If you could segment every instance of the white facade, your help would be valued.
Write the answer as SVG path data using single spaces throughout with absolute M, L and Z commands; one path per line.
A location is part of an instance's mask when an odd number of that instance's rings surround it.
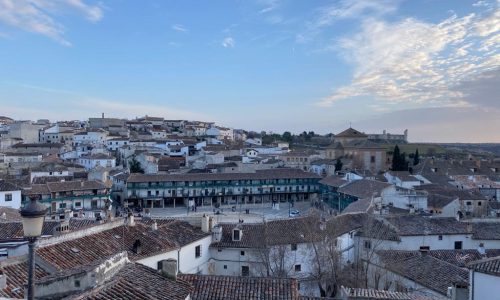
M 21 191 L 19 190 L 15 190 L 11 191 L 0 191 L 0 206 L 4 207 L 8 207 L 16 209 L 19 209 L 21 206 Z
M 116 165 L 116 159 L 113 157 L 103 158 L 99 157 L 86 156 L 78 158 L 77 163 L 85 167 L 86 171 L 94 168 L 98 166 L 103 167 L 110 168 L 114 168 Z
M 74 141 L 75 145 L 91 145 L 106 144 L 106 139 L 107 133 L 104 131 L 87 131 L 89 132 L 84 132 L 78 133 L 74 135 Z
M 185 274 L 195 274 L 199 273 L 204 274 L 208 274 L 208 262 L 210 258 L 210 253 L 209 248 L 212 238 L 210 235 L 202 239 L 196 241 L 184 246 L 179 249 L 148 257 L 137 261 L 139 263 L 154 269 L 158 269 L 158 262 L 169 258 L 177 260 L 178 267 L 178 271 Z M 200 247 L 200 256 L 196 257 L 196 247 Z
M 500 277 L 471 270 L 470 275 L 471 286 L 470 290 L 470 300 L 493 299 L 492 296 L 495 295 L 500 295 Z
M 403 209 L 419 211 L 426 211 L 428 207 L 427 202 L 427 196 L 424 192 L 412 190 L 404 188 L 399 188 L 395 186 L 390 186 L 381 191 L 381 197 L 382 205 L 387 205 Z
M 61 177 L 68 176 L 70 175 L 68 170 L 58 170 L 56 171 L 31 171 L 30 176 L 30 182 L 33 182 L 33 179 L 37 177 Z
M 107 148 L 110 151 L 115 151 L 125 145 L 128 145 L 129 141 L 129 139 L 125 139 L 113 138 L 115 139 L 111 139 L 106 142 Z

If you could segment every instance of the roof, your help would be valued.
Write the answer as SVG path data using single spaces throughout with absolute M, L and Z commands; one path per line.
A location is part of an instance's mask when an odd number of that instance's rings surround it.
M 495 276 L 500 276 L 500 256 L 496 256 L 498 257 L 489 258 L 474 262 L 470 264 L 469 263 L 469 268 L 473 269 L 474 271 L 483 273 Z
M 299 300 L 298 284 L 296 279 L 287 278 L 257 277 L 216 276 L 208 275 L 199 275 L 183 274 L 178 277 L 188 282 L 194 286 L 194 290 L 191 296 L 192 300 L 209 300 L 230 299 L 249 300 L 253 299 L 270 300 Z
M 89 156 L 82 156 L 79 158 L 84 159 L 114 159 L 114 157 L 106 154 L 101 153 L 97 153 Z
M 403 181 L 419 181 L 419 179 L 418 179 L 411 174 L 410 173 L 409 171 L 388 171 L 389 174 L 393 176 L 398 178 Z
M 64 299 L 84 300 L 82 299 L 100 299 L 104 300 L 108 299 L 135 300 L 149 300 L 153 299 L 176 300 L 185 300 L 190 295 L 192 288 L 190 284 L 181 280 L 174 281 L 160 274 L 155 270 L 140 264 L 132 263 L 127 263 L 122 269 L 102 286 L 97 287 L 91 290 L 78 295 L 72 296 Z
M 25 287 L 28 282 L 28 266 L 27 255 L 19 258 L 14 259 L 10 259 L 0 262 L 0 274 L 6 275 L 6 287 L 0 290 L 0 298 L 6 297 L 7 298 L 24 299 L 24 293 Z M 48 275 L 48 273 L 42 269 L 39 265 L 35 265 L 35 278 L 39 279 L 43 277 Z
M 294 178 L 306 178 L 317 179 L 321 178 L 319 175 L 297 169 L 270 169 L 268 170 L 259 170 L 254 173 L 214 173 L 192 174 L 168 174 L 164 175 L 156 174 L 142 174 L 134 173 L 130 175 L 127 182 L 134 182 L 138 183 L 143 182 L 157 182 L 180 181 L 190 181 L 213 180 L 248 180 L 271 179 Z
M 333 175 L 335 176 L 330 176 L 326 177 L 319 181 L 319 183 L 325 185 L 333 187 L 339 187 L 349 182 L 340 176 L 337 176 Z
M 342 214 L 363 213 L 368 213 L 372 208 L 372 199 L 370 198 L 363 198 L 365 199 L 360 199 L 349 204 L 342 212 Z
M 382 190 L 392 185 L 391 184 L 374 180 L 364 179 L 359 179 L 361 180 L 356 180 L 349 183 L 339 188 L 338 192 L 345 194 L 353 196 L 359 198 L 370 198 L 374 195 L 378 196 L 381 194 Z
M 443 208 L 458 198 L 453 197 L 442 195 L 435 194 L 433 193 L 429 193 L 427 199 L 428 207 L 437 208 Z
M 335 138 L 340 137 L 344 138 L 345 137 L 360 137 L 365 138 L 369 137 L 365 134 L 357 130 L 352 128 L 349 128 L 335 135 Z
M 35 195 L 55 193 L 59 192 L 72 191 L 97 190 L 102 190 L 107 188 L 103 183 L 95 180 L 89 181 L 85 180 L 79 181 L 73 181 L 46 182 L 45 184 L 32 184 L 30 188 L 27 188 L 22 192 L 27 195 Z
M 473 234 L 472 238 L 474 239 L 483 240 L 500 240 L 500 224 L 498 223 L 483 222 L 479 222 L 477 223 L 473 223 Z
M 19 191 L 22 190 L 15 185 L 9 182 L 0 179 L 0 192 L 13 191 Z
M 8 222 L 9 221 L 4 222 L 0 221 L 0 240 L 13 239 L 18 239 L 23 238 L 23 229 L 21 220 Z M 71 218 L 69 222 L 69 231 L 79 230 L 85 228 L 91 227 L 98 224 L 95 220 L 91 219 L 83 219 Z M 54 220 L 45 220 L 42 231 L 42 235 L 47 236 L 53 235 L 55 228 L 62 222 Z M 18 217 L 20 218 L 19 212 Z
M 158 230 L 153 230 L 151 225 L 153 221 L 136 222 L 135 226 L 122 225 L 107 230 L 62 242 L 46 246 L 41 246 L 37 251 L 38 256 L 54 267 L 59 270 L 68 269 L 86 265 L 103 258 L 108 257 L 121 251 L 127 251 L 129 259 L 134 261 L 161 253 L 174 250 L 210 235 L 205 233 L 189 224 L 181 221 L 167 220 L 157 220 Z M 140 250 L 134 250 L 134 245 L 139 240 L 140 246 Z
M 222 236 L 221 241 L 212 243 L 211 247 L 232 248 L 262 248 L 268 245 L 280 245 L 306 243 L 311 241 L 311 239 L 319 239 L 322 235 L 327 234 L 332 237 L 336 237 L 362 226 L 364 216 L 360 214 L 356 215 L 343 215 L 337 216 L 327 221 L 325 231 L 320 231 L 320 226 L 319 219 L 313 215 L 305 217 L 290 219 L 275 220 L 264 223 L 246 224 L 223 223 L 219 224 L 222 228 Z M 241 229 L 243 233 L 239 241 L 232 241 L 232 230 L 236 228 Z
M 377 149 L 385 152 L 386 148 L 377 143 L 374 142 L 369 140 L 352 140 L 343 144 L 343 147 L 346 148 L 366 149 Z
M 426 217 L 415 215 L 404 215 L 402 216 L 388 216 L 383 219 L 390 226 L 395 229 L 399 236 L 431 235 L 449 235 L 466 234 L 470 233 L 468 228 L 467 223 L 457 221 L 455 218 L 439 218 Z
M 458 284 L 468 285 L 469 273 L 467 269 L 459 267 L 436 258 L 432 256 L 423 254 L 411 255 L 400 255 L 399 251 L 388 250 L 384 251 L 378 251 L 377 253 L 387 270 L 400 275 L 430 289 L 440 293 L 446 296 L 448 287 Z
M 429 295 L 426 295 L 419 293 L 397 292 L 393 291 L 371 289 L 357 288 L 348 288 L 341 285 L 341 295 L 349 297 L 346 299 L 367 299 L 374 300 L 378 299 L 391 300 L 428 300 L 447 299 L 445 298 L 437 297 Z
M 14 209 L 14 208 L 0 206 L 0 222 L 6 222 L 17 221 L 21 222 L 21 220 L 22 220 L 18 209 Z

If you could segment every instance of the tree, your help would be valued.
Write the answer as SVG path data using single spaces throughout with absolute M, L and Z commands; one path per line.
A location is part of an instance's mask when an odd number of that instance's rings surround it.
M 285 131 L 282 136 L 282 139 L 287 142 L 290 143 L 292 142 L 292 138 L 293 138 L 291 133 L 289 131 Z
M 337 172 L 342 170 L 343 164 L 340 158 L 337 158 L 335 165 L 335 172 Z
M 420 161 L 418 148 L 417 148 L 414 155 L 413 160 L 413 164 L 414 166 L 419 164 Z
M 129 168 L 131 173 L 144 173 L 144 169 L 141 166 L 140 162 L 136 160 L 135 154 L 129 162 Z
M 400 150 L 397 144 L 394 148 L 393 152 L 392 165 L 391 169 L 394 171 L 398 171 L 400 166 L 400 161 L 401 157 Z
M 408 169 L 408 162 L 406 159 L 406 153 L 400 153 L 400 150 L 397 144 L 394 148 L 392 161 L 392 165 L 391 169 L 394 171 L 407 171 Z

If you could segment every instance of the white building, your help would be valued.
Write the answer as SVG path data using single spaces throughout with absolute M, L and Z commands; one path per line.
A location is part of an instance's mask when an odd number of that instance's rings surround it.
M 221 140 L 225 140 L 225 139 L 229 140 L 233 140 L 234 136 L 233 129 L 224 127 L 216 126 L 215 126 L 206 130 L 206 135 L 217 138 L 217 139 Z
M 103 167 L 110 168 L 114 168 L 116 165 L 116 160 L 114 157 L 104 154 L 95 154 L 93 155 L 83 156 L 77 159 L 77 163 L 85 167 L 86 171 L 94 168 L 98 166 Z
M 108 139 L 106 143 L 108 151 L 115 151 L 123 146 L 130 144 L 129 143 L 129 138 L 121 137 L 117 138 Z
M 469 265 L 470 271 L 470 281 L 471 285 L 469 290 L 470 292 L 469 296 L 469 300 L 492 299 L 493 295 L 500 295 L 500 257 L 493 257 L 470 263 Z
M 19 209 L 21 206 L 21 189 L 18 188 L 14 185 L 5 181 L 1 180 L 0 181 L 0 206 L 4 207 L 8 207 L 16 209 Z
M 92 129 L 94 130 L 90 130 L 83 132 L 81 132 L 74 134 L 74 141 L 75 145 L 102 145 L 106 144 L 106 142 L 107 132 L 101 129 Z

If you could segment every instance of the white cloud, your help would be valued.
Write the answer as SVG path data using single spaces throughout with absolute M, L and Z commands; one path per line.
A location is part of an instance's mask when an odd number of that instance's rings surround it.
M 297 34 L 295 39 L 297 43 L 306 43 L 311 41 L 322 32 L 324 28 L 333 24 L 338 21 L 349 19 L 367 19 L 378 18 L 385 15 L 390 14 L 396 11 L 401 0 L 341 0 L 330 5 L 319 8 L 312 19 L 306 23 L 305 28 L 303 31 Z
M 224 38 L 221 44 L 224 48 L 233 48 L 235 45 L 235 40 L 231 37 L 228 37 Z
M 65 26 L 53 18 L 66 9 L 75 10 L 81 13 L 91 22 L 97 22 L 102 19 L 103 15 L 102 7 L 95 5 L 88 5 L 82 0 L 0 0 L 0 22 L 12 27 L 34 33 L 40 34 L 52 39 L 66 46 L 71 46 L 71 43 L 64 38 Z
M 496 16 L 499 10 L 487 16 L 471 14 L 461 18 L 453 16 L 437 24 L 429 23 L 410 18 L 394 23 L 373 19 L 369 19 L 363 22 L 360 32 L 352 36 L 341 39 L 335 47 L 347 61 L 354 66 L 354 74 L 351 84 L 339 88 L 331 95 L 323 99 L 318 105 L 331 106 L 334 102 L 357 96 L 371 96 L 386 103 L 408 103 L 444 106 L 464 106 L 464 94 L 454 87 L 464 80 L 492 69 L 500 65 L 500 49 L 494 42 L 499 33 L 498 25 L 500 21 Z
M 171 28 L 176 31 L 181 32 L 188 32 L 188 29 L 183 26 L 184 25 L 178 24 L 173 24 Z
M 265 7 L 258 12 L 261 14 L 265 14 L 273 11 L 280 6 L 279 0 L 261 0 L 257 2 Z
M 320 27 L 329 25 L 337 20 L 342 19 L 358 18 L 366 16 L 375 17 L 380 17 L 380 16 L 395 12 L 400 1 L 394 0 L 342 0 L 342 1 L 320 9 L 319 15 L 313 24 L 313 26 Z

